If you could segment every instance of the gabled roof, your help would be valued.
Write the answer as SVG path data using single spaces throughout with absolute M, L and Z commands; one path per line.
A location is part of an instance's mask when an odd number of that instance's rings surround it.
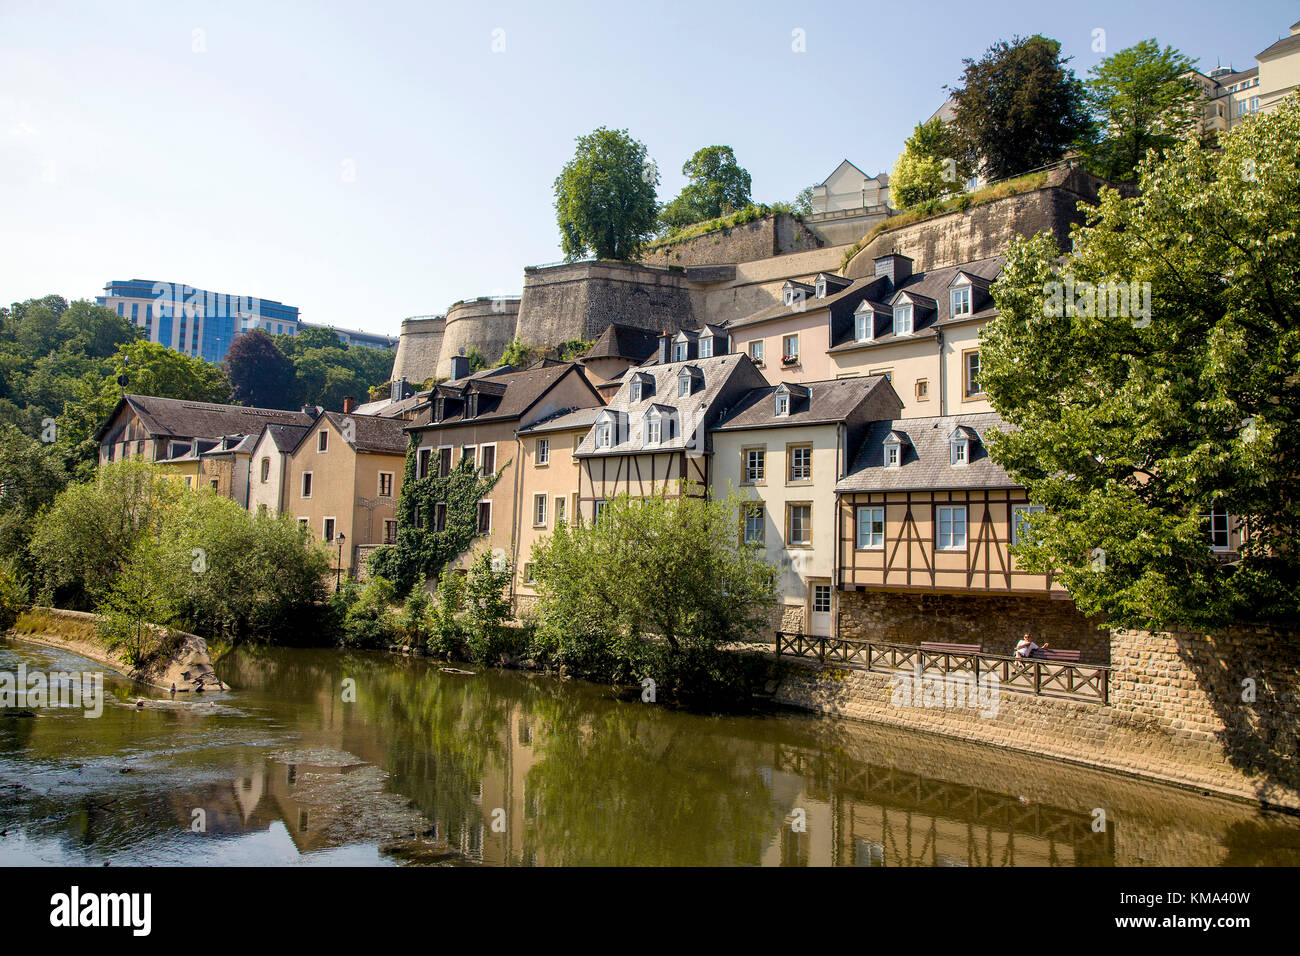
M 788 383 L 752 390 L 730 409 L 715 430 L 726 431 L 771 427 L 810 426 L 844 421 L 880 387 L 890 388 L 884 376 L 864 376 L 801 384 L 807 393 L 807 402 L 801 402 L 786 415 L 776 416 L 773 396 Z M 790 392 L 794 392 L 796 386 L 790 385 Z
M 310 428 L 306 429 L 294 449 L 295 453 L 317 430 L 326 419 L 352 448 L 359 453 L 405 455 L 407 450 L 406 424 L 403 420 L 356 414 L 344 414 L 340 412 L 323 412 Z M 351 427 L 347 426 L 346 422 L 351 422 Z
M 836 486 L 837 493 L 891 491 L 1018 487 L 1006 472 L 989 457 L 983 436 L 991 429 L 1010 430 L 995 412 L 963 415 L 878 421 L 871 423 L 849 472 Z M 950 458 L 950 437 L 958 427 L 975 435 L 966 464 L 953 467 Z M 900 466 L 884 467 L 883 446 L 888 436 L 906 437 Z
M 150 437 L 184 439 L 196 437 L 217 438 L 228 435 L 258 434 L 266 424 L 309 424 L 313 417 L 302 412 L 202 402 L 129 394 L 122 397 L 106 421 L 95 434 L 99 442 L 122 409 L 129 406 Z
M 640 363 L 653 354 L 657 348 L 658 333 L 632 326 L 619 323 L 611 323 L 584 356 L 584 360 L 607 358 L 618 358 Z
M 495 408 L 470 418 L 461 413 L 450 415 L 439 422 L 417 422 L 405 426 L 411 430 L 433 429 L 473 422 L 475 424 L 518 419 L 524 415 L 561 380 L 571 373 L 578 375 L 592 391 L 593 399 L 599 401 L 599 394 L 590 385 L 578 364 L 570 362 L 558 364 L 538 366 L 522 371 L 511 371 L 494 377 L 492 385 L 500 384 L 504 389 Z M 463 390 L 469 379 L 456 383 L 444 383 L 443 389 L 449 391 Z
M 584 408 L 562 411 L 519 430 L 519 434 L 530 434 L 589 428 L 593 425 L 604 408 L 598 405 Z
M 310 425 L 289 425 L 271 424 L 264 427 L 263 433 L 269 434 L 277 451 L 282 452 L 291 452 L 297 445 L 303 436 L 309 429 Z
M 801 283 L 793 283 L 807 289 L 808 295 L 798 308 L 780 302 L 747 316 L 729 321 L 726 326 L 730 330 L 775 320 L 786 319 L 801 313 L 808 314 L 843 306 L 851 310 L 865 297 L 883 294 L 888 288 L 889 280 L 885 277 L 872 276 L 854 280 L 847 286 L 820 299 L 813 295 L 814 289 Z
M 882 173 L 875 176 L 870 176 L 854 164 L 845 159 L 820 183 L 815 185 L 824 186 L 840 172 L 846 166 L 860 174 L 865 180 L 876 180 L 881 181 L 882 185 L 887 183 L 888 177 L 886 173 Z
M 1290 36 L 1278 40 L 1256 55 L 1257 60 L 1265 59 L 1292 52 L 1300 47 L 1300 33 L 1293 32 Z M 1300 30 L 1300 22 L 1291 27 L 1292 31 Z

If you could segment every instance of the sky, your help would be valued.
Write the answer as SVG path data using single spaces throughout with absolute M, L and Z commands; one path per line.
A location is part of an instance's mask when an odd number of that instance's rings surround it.
M 870 174 L 889 170 L 913 126 L 941 106 L 966 57 L 978 58 L 996 40 L 1041 33 L 1059 40 L 1080 77 L 1105 56 L 1148 36 L 1181 49 L 1207 70 L 1221 63 L 1242 68 L 1300 17 L 1298 5 L 1265 0 L 1238 11 L 1208 1 L 853 3 L 781 2 L 444 3 L 142 2 L 87 3 L 0 1 L 0 302 L 52 294 L 93 299 L 110 279 L 150 279 L 294 304 L 306 321 L 396 335 L 406 316 L 440 313 L 458 299 L 520 292 L 524 266 L 561 260 L 552 184 L 581 135 L 601 126 L 624 129 L 646 145 L 662 176 L 658 198 L 666 202 L 685 184 L 680 166 L 703 145 L 728 144 L 752 175 L 755 201 L 791 200 L 802 187 L 823 181 L 845 157 Z

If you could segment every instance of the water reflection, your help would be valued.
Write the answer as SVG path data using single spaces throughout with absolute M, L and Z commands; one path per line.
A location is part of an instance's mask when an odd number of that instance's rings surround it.
M 450 674 L 427 661 L 327 651 L 252 648 L 220 661 L 217 672 L 238 690 L 217 699 L 136 709 L 129 684 L 111 682 L 115 701 L 98 721 L 65 711 L 0 717 L 0 863 L 309 863 L 547 865 L 821 865 L 904 866 L 1300 864 L 1300 824 L 1234 803 L 955 741 L 800 714 L 725 717 L 690 714 L 616 698 L 599 687 L 515 673 Z M 74 663 L 49 649 L 0 643 L 0 670 Z

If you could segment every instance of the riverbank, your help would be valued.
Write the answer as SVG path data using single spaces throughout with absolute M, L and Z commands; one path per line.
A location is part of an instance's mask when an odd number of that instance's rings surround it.
M 163 632 L 158 628 L 159 636 L 164 638 L 161 652 L 139 666 L 128 661 L 125 651 L 107 647 L 96 631 L 97 614 L 42 607 L 34 607 L 19 615 L 15 625 L 4 635 L 14 640 L 59 648 L 86 658 L 130 679 L 161 690 L 183 692 L 198 692 L 202 689 L 214 690 L 220 687 L 206 641 L 197 635 L 171 630 Z
M 895 674 L 788 660 L 773 697 L 778 703 L 801 709 L 996 746 L 1005 750 L 1050 758 L 1294 812 L 1300 811 L 1300 769 L 1297 765 L 1297 669 L 1290 637 L 1270 631 L 1245 629 L 1217 635 L 1116 630 L 1112 635 L 1109 702 L 1100 703 L 1000 690 L 994 706 L 924 706 L 920 699 L 898 705 Z

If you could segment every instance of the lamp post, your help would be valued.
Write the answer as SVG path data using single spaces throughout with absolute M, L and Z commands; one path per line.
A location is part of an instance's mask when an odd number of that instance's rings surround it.
M 341 532 L 337 534 L 338 548 L 338 561 L 336 569 L 336 592 L 340 587 L 342 564 L 342 550 L 345 539 L 345 535 Z

